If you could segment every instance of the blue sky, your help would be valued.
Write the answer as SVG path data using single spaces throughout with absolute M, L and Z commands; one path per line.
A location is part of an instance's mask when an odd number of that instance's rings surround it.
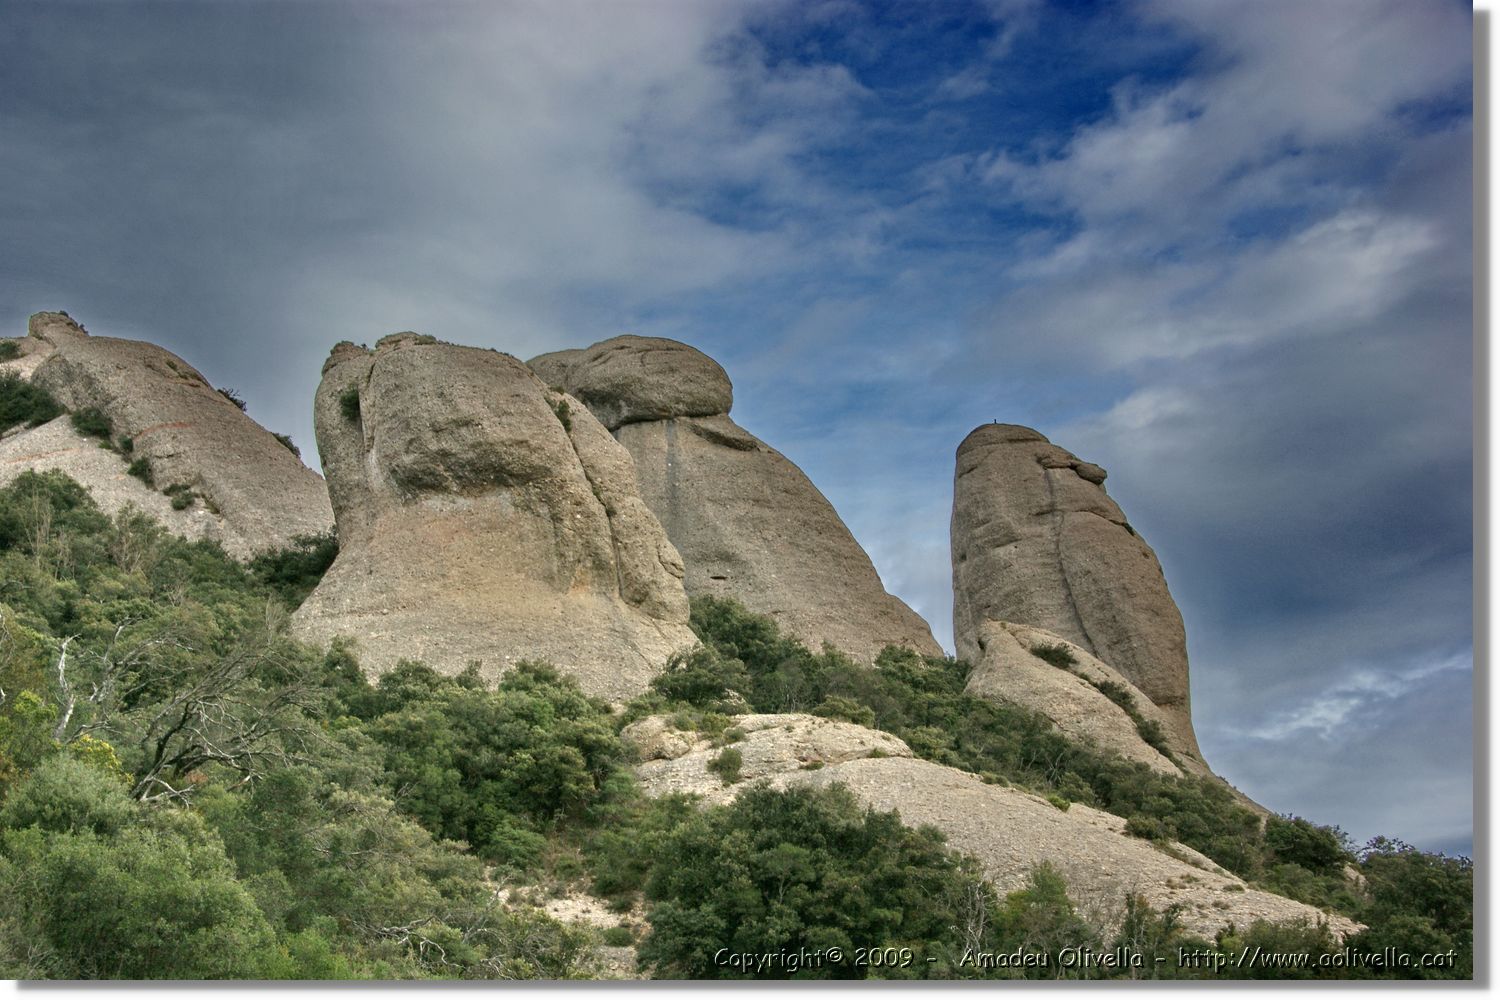
M 515 4 L 8 4 L 0 8 L 0 228 L 0 318 L 16 333 L 35 309 L 66 308 L 96 332 L 151 339 L 184 355 L 314 457 L 309 403 L 328 347 L 408 328 L 526 356 L 628 332 L 682 338 L 721 360 L 736 381 L 736 418 L 799 463 L 837 506 L 886 579 L 952 645 L 948 538 L 953 449 L 971 427 L 991 419 L 1029 424 L 1110 472 L 1109 489 L 1159 554 L 1188 626 L 1196 726 L 1211 764 L 1265 804 L 1350 830 L 1467 854 L 1472 844 L 1472 261 L 1470 8 L 1452 0 L 1257 3 L 1166 0 L 1110 3 L 558 0 Z

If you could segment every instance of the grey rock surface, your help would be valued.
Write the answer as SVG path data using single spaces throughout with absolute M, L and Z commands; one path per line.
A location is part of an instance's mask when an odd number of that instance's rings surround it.
M 1073 642 L 1119 672 L 1167 714 L 1179 738 L 1197 751 L 1191 721 L 1185 628 L 1156 556 L 1103 489 L 1104 471 L 1056 446 L 1035 430 L 1015 425 L 989 423 L 974 430 L 958 448 L 951 533 L 954 588 L 954 629 L 958 655 L 976 662 L 981 654 L 979 635 L 984 622 L 999 621 L 1037 626 Z
M 625 335 L 605 340 L 588 348 L 556 352 L 535 357 L 527 364 L 550 386 L 558 387 L 581 399 L 611 432 L 628 423 L 729 413 L 733 402 L 732 385 L 722 366 L 701 352 L 673 340 Z
M 694 733 L 682 734 L 690 749 L 672 744 L 671 757 L 644 760 L 636 769 L 648 794 L 695 793 L 709 803 L 725 802 L 760 781 L 775 788 L 845 786 L 863 803 L 881 811 L 894 811 L 911 827 L 930 825 L 943 832 L 950 847 L 977 858 L 989 880 L 1001 894 L 1024 888 L 1033 869 L 1050 862 L 1063 876 L 1084 917 L 1096 926 L 1113 931 L 1123 918 L 1126 893 L 1140 894 L 1158 912 L 1175 905 L 1186 929 L 1210 939 L 1228 923 L 1244 928 L 1256 920 L 1326 922 L 1337 936 L 1351 933 L 1359 926 L 1346 918 L 1255 888 L 1181 843 L 1156 843 L 1124 834 L 1124 818 L 1075 803 L 1064 812 L 1040 796 L 1015 788 L 988 784 L 970 773 L 915 758 L 904 743 L 889 734 L 806 715 L 736 716 L 732 722 L 745 736 L 730 745 L 742 751 L 741 781 L 728 784 L 708 766 L 723 750 L 718 742 Z M 662 716 L 628 727 L 622 735 L 658 749 L 671 723 Z
M 689 595 L 735 598 L 817 650 L 826 642 L 866 662 L 892 643 L 929 655 L 942 655 L 926 623 L 902 601 L 886 592 L 870 559 L 826 499 L 796 465 L 739 426 L 728 416 L 733 391 L 722 367 L 697 350 L 672 340 L 623 336 L 584 349 L 547 354 L 528 362 L 541 378 L 583 400 L 632 455 L 642 497 L 669 534 L 686 567 L 685 585 Z
M 20 357 L 2 367 L 29 377 L 71 411 L 95 407 L 109 418 L 116 436 L 128 436 L 133 442 L 130 459 L 148 462 L 156 490 L 182 484 L 198 497 L 183 517 L 162 511 L 166 499 L 139 495 L 153 492 L 121 481 L 127 463 L 123 458 L 76 450 L 82 439 L 50 424 L 6 438 L 4 460 L 10 477 L 24 468 L 59 468 L 80 480 L 107 510 L 117 509 L 128 499 L 175 531 L 192 538 L 214 538 L 239 559 L 289 545 L 296 536 L 320 534 L 332 526 L 332 513 L 323 480 L 275 437 L 222 395 L 195 369 L 169 351 L 145 342 L 90 335 L 63 312 L 32 315 Z M 98 450 L 98 441 L 86 441 L 87 446 Z
M 693 644 L 680 558 L 637 493 L 630 456 L 574 397 L 552 391 L 516 358 L 498 352 L 444 344 L 412 333 L 383 338 L 373 351 L 340 343 L 327 360 L 315 404 L 315 426 L 340 535 L 340 554 L 318 587 L 293 617 L 293 628 L 304 638 L 322 642 L 341 635 L 355 638 L 365 670 L 380 674 L 402 659 L 421 660 L 442 671 L 457 672 L 474 660 L 491 680 L 520 660 L 547 660 L 598 696 L 621 702 L 642 692 L 672 653 Z
M 189 540 L 208 540 L 233 544 L 225 536 L 226 522 L 198 502 L 183 510 L 174 509 L 170 498 L 127 473 L 128 464 L 119 454 L 100 446 L 100 440 L 79 435 L 66 414 L 40 426 L 0 437 L 0 486 L 7 485 L 24 472 L 60 471 L 82 484 L 103 512 L 113 516 L 132 508 L 146 514 L 173 533 Z
M 967 693 L 990 700 L 1011 702 L 1044 714 L 1065 735 L 1146 765 L 1161 773 L 1212 776 L 1196 747 L 1177 732 L 1172 715 L 1154 704 L 1123 675 L 1081 647 L 1043 629 L 1006 622 L 984 622 L 978 628 L 977 641 L 980 651 L 966 686 Z M 1130 715 L 1104 692 L 1108 690 L 1129 699 L 1144 721 L 1160 726 L 1168 756 L 1145 740 Z M 1060 648 L 1073 658 L 1072 666 L 1060 668 L 1037 651 Z

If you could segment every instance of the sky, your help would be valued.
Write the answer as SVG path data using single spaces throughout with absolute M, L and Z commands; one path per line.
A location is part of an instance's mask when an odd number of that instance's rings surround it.
M 1066 3 L 1035 0 L 548 0 L 532 3 L 6 3 L 0 9 L 0 325 L 18 336 L 32 311 L 66 309 L 94 333 L 153 340 L 242 395 L 261 424 L 291 434 L 316 468 L 310 404 L 329 347 L 408 329 L 526 357 L 627 332 L 685 340 L 722 362 L 735 382 L 735 419 L 799 464 L 837 507 L 887 583 L 952 647 L 949 539 L 954 449 L 972 427 L 991 420 L 1027 424 L 1110 473 L 1107 488 L 1158 554 L 1187 625 L 1195 725 L 1210 765 L 1270 809 L 1451 853 L 1472 853 L 1473 418 L 1471 9 L 1457 0 L 1130 0 Z

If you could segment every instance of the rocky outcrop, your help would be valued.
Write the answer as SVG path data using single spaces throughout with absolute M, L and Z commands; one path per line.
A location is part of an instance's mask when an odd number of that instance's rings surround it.
M 666 744 L 659 738 L 672 724 L 660 716 L 637 723 L 621 735 L 658 755 L 636 766 L 648 795 L 700 794 L 706 802 L 725 802 L 760 780 L 776 788 L 844 785 L 870 808 L 897 812 L 908 826 L 933 826 L 945 834 L 949 846 L 980 861 L 986 876 L 1002 894 L 1024 888 L 1031 872 L 1045 861 L 1059 870 L 1084 915 L 1097 926 L 1113 930 L 1122 918 L 1125 895 L 1138 894 L 1159 911 L 1176 905 L 1184 928 L 1209 939 L 1228 923 L 1243 929 L 1256 920 L 1326 922 L 1337 935 L 1348 934 L 1358 927 L 1351 920 L 1251 887 L 1198 852 L 1179 843 L 1151 842 L 1124 834 L 1125 819 L 1077 803 L 1062 811 L 1046 799 L 1018 789 L 987 783 L 970 773 L 915 758 L 903 742 L 888 734 L 805 715 L 734 717 L 733 742 L 685 732 L 681 743 Z M 728 745 L 741 752 L 740 780 L 729 783 L 710 767 Z
M 742 715 L 731 720 L 736 733 L 711 737 L 678 731 L 679 742 L 662 742 L 661 735 L 674 729 L 665 717 L 652 717 L 624 730 L 625 741 L 636 744 L 645 760 L 635 769 L 649 796 L 692 793 L 707 802 L 726 802 L 758 780 L 778 788 L 842 784 L 868 807 L 896 811 L 909 826 L 936 826 L 952 848 L 978 859 L 990 881 L 1002 894 L 1024 888 L 1034 869 L 1046 862 L 1062 872 L 1071 896 L 1094 924 L 1113 930 L 1124 915 L 1125 894 L 1140 894 L 1158 911 L 1176 905 L 1184 928 L 1211 939 L 1229 923 L 1243 929 L 1257 920 L 1328 922 L 1335 934 L 1349 934 L 1359 926 L 1348 919 L 1254 888 L 1184 844 L 1148 841 L 1125 834 L 1125 819 L 1078 803 L 1062 810 L 1038 795 L 985 782 L 965 771 L 920 760 L 896 736 L 808 715 Z M 727 746 L 742 754 L 738 781 L 728 782 L 709 767 Z
M 1190 773 L 1208 777 L 1211 773 L 1194 745 L 1177 732 L 1171 715 L 1151 702 L 1128 679 L 1083 648 L 1043 629 L 1005 622 L 983 622 L 977 632 L 978 656 L 965 689 L 970 695 L 1022 705 L 1046 716 L 1064 735 L 1168 774 Z
M 891 643 L 930 655 L 942 655 L 926 623 L 900 600 L 886 592 L 874 567 L 829 502 L 792 462 L 738 426 L 728 415 L 733 399 L 731 383 L 720 365 L 692 347 L 671 340 L 622 336 L 582 349 L 543 355 L 528 362 L 544 381 L 581 399 L 633 456 L 642 497 L 661 522 L 685 562 L 688 594 L 735 598 L 816 649 L 827 643 L 867 661 Z
M 731 728 L 715 740 L 696 732 L 679 730 L 667 716 L 652 716 L 623 729 L 622 738 L 636 749 L 642 760 L 636 771 L 653 796 L 677 792 L 700 795 L 708 802 L 728 802 L 748 783 L 872 756 L 913 756 L 907 744 L 893 735 L 846 722 L 797 713 L 791 714 L 758 714 L 733 716 Z M 737 781 L 729 783 L 708 768 L 725 746 L 732 746 L 741 756 Z
M 985 622 L 1014 622 L 1043 628 L 1083 648 L 1113 668 L 1166 713 L 1180 740 L 1196 749 L 1191 723 L 1185 634 L 1181 615 L 1169 592 L 1158 559 L 1103 488 L 1105 471 L 1054 445 L 1037 431 L 1016 425 L 990 424 L 975 429 L 958 448 L 951 533 L 954 585 L 954 629 L 958 655 L 976 662 L 981 656 L 980 631 Z
M 101 449 L 99 440 L 79 436 L 64 418 L 8 436 L 0 444 L 0 480 L 8 481 L 26 469 L 60 469 L 82 483 L 106 511 L 114 512 L 132 503 L 185 537 L 214 539 L 239 558 L 289 545 L 296 536 L 320 534 L 332 527 L 332 513 L 323 481 L 285 445 L 246 414 L 181 358 L 151 343 L 90 335 L 65 313 L 39 313 L 31 317 L 27 337 L 16 340 L 20 355 L 0 368 L 29 378 L 69 410 L 97 409 L 109 420 L 116 451 Z M 174 508 L 163 490 L 192 500 L 186 508 Z M 121 438 L 129 440 L 128 455 L 118 446 Z M 140 476 L 126 474 L 133 462 Z
M 640 693 L 675 650 L 692 645 L 681 560 L 637 491 L 631 458 L 577 399 L 550 389 L 516 358 L 498 352 L 450 345 L 411 333 L 383 338 L 372 351 L 343 342 L 326 361 L 315 404 L 315 426 L 340 537 L 340 554 L 318 587 L 293 617 L 293 627 L 302 637 L 323 642 L 343 634 L 355 638 L 365 670 L 378 674 L 407 658 L 453 673 L 476 661 L 489 680 L 520 660 L 546 660 L 573 677 L 591 694 L 622 701 Z

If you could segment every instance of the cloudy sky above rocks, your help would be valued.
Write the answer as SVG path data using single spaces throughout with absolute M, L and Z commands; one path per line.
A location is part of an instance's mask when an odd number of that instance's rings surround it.
M 182 354 L 315 460 L 309 404 L 330 345 L 410 329 L 527 356 L 628 331 L 684 339 L 721 360 L 736 381 L 736 418 L 799 463 L 837 506 L 893 590 L 924 614 L 951 649 L 948 536 L 953 450 L 968 430 L 986 420 L 1025 423 L 1110 471 L 1109 489 L 1159 554 L 1188 626 L 1196 726 L 1210 763 L 1260 801 L 1367 837 L 1384 832 L 1435 850 L 1470 852 L 1472 767 L 1471 13 L 1459 0 L 859 3 L 854 0 L 542 0 L 518 4 L 8 4 L 0 12 L 0 318 L 13 335 L 35 309 L 65 308 L 97 333 L 150 339 Z

